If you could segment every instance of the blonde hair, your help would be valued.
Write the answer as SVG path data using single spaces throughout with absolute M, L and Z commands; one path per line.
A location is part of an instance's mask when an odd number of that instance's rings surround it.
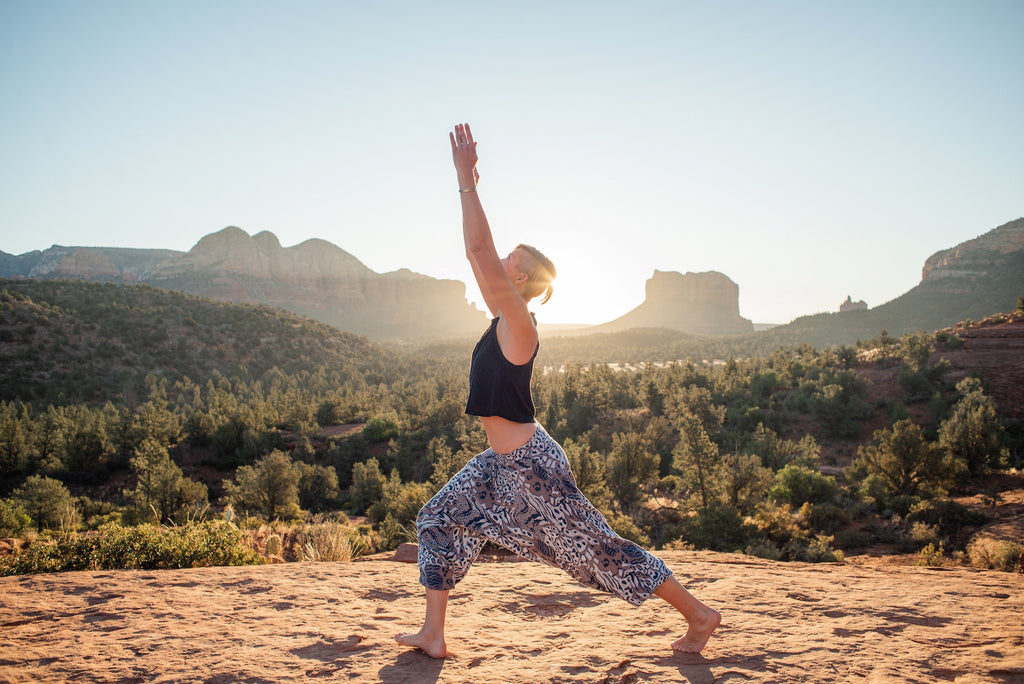
M 524 244 L 519 244 L 516 249 L 523 250 L 523 256 L 520 260 L 520 270 L 527 275 L 527 281 L 525 285 L 523 295 L 527 302 L 537 296 L 543 294 L 542 304 L 546 303 L 553 293 L 552 281 L 557 276 L 557 272 L 551 260 L 534 247 Z

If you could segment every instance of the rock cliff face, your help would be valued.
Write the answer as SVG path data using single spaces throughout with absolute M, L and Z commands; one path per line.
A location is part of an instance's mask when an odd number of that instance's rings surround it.
M 858 340 L 873 339 L 882 329 L 895 336 L 917 331 L 936 331 L 964 321 L 983 319 L 994 314 L 1014 311 L 1018 297 L 1024 296 L 1024 218 L 1007 223 L 954 247 L 935 253 L 925 261 L 920 283 L 899 297 L 865 311 L 845 311 L 841 314 L 819 314 L 799 318 L 786 325 L 773 328 L 771 334 L 789 344 L 806 342 L 816 346 L 851 344 Z
M 970 280 L 987 277 L 1024 252 L 1024 217 L 998 227 L 974 239 L 967 241 L 949 249 L 937 252 L 927 259 L 922 270 L 922 283 L 950 280 Z
M 746 333 L 754 331 L 753 322 L 739 315 L 738 298 L 739 288 L 730 278 L 718 272 L 688 273 L 657 271 L 647 280 L 645 302 L 622 317 L 587 331 L 611 332 L 640 327 L 663 327 L 698 335 L 714 335 Z
M 44 251 L 35 251 L 20 255 L 13 255 L 0 252 L 0 276 L 11 278 L 54 279 L 58 278 L 130 283 L 144 281 L 156 266 L 182 253 L 174 250 L 95 247 L 72 247 L 55 245 Z
M 486 316 L 467 303 L 464 284 L 458 281 L 436 279 L 404 270 L 383 274 L 374 272 L 349 253 L 325 240 L 313 239 L 285 249 L 274 234 L 265 231 L 253 236 L 236 227 L 229 227 L 201 239 L 189 252 L 54 246 L 48 250 L 17 256 L 0 253 L 0 277 L 71 278 L 129 283 L 143 282 L 200 296 L 243 303 L 271 305 L 313 318 L 350 332 L 378 339 L 410 339 L 476 337 L 487 325 Z
M 487 326 L 486 317 L 467 303 L 465 296 L 465 287 L 460 281 L 435 279 L 405 270 L 379 275 L 346 251 L 327 241 L 312 239 L 285 249 L 274 234 L 265 231 L 251 237 L 238 227 L 228 227 L 201 240 L 188 252 L 154 270 L 149 280 L 152 284 L 205 296 L 233 301 L 272 305 L 320 320 L 345 330 L 379 339 L 413 339 L 474 336 Z

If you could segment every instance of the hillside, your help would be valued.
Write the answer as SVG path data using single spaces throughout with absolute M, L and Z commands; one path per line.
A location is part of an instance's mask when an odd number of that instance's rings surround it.
M 382 275 L 374 272 L 349 253 L 325 240 L 313 239 L 291 247 L 283 248 L 275 235 L 265 231 L 253 236 L 232 225 L 202 238 L 187 254 L 171 250 L 57 246 L 17 256 L 0 252 L 0 277 L 41 280 L 66 279 L 125 284 L 145 283 L 198 296 L 239 303 L 270 305 L 324 322 L 345 331 L 383 340 L 473 337 L 487 324 L 484 315 L 466 301 L 464 283 L 452 280 L 439 280 L 403 269 Z
M 140 285 L 132 286 L 62 281 L 0 280 L 0 361 L 4 369 L 0 400 L 43 401 L 49 403 L 103 402 L 141 395 L 146 374 L 176 381 L 186 376 L 198 384 L 213 376 L 215 371 L 258 377 L 273 367 L 288 373 L 328 365 L 375 366 L 391 357 L 391 353 L 365 339 L 276 308 L 226 303 Z
M 561 345 L 596 339 L 608 354 L 616 347 L 651 362 L 651 349 L 698 343 L 713 354 L 716 340 L 689 338 L 655 329 L 543 342 L 533 386 L 539 419 L 571 454 L 575 474 L 624 534 L 658 547 L 682 539 L 704 548 L 793 560 L 836 560 L 843 553 L 913 553 L 929 542 L 946 544 L 937 554 L 942 563 L 976 562 L 968 545 L 990 525 L 1000 524 L 997 541 L 1018 539 L 1023 497 L 1020 476 L 1004 469 L 1022 464 L 1020 348 L 1024 335 L 1024 314 L 1014 312 L 932 336 L 880 337 L 855 349 L 783 348 L 761 356 L 730 359 L 710 354 L 690 364 L 584 366 L 570 361 Z M 376 522 L 381 548 L 394 548 L 430 491 L 487 444 L 478 421 L 464 415 L 469 347 L 452 343 L 392 350 L 280 310 L 210 301 L 149 287 L 58 281 L 0 282 L 0 340 L 5 398 L 34 404 L 0 403 L 0 496 L 13 496 L 39 474 L 65 482 L 90 531 L 109 519 L 131 523 L 147 513 L 131 492 L 141 482 L 136 461 L 155 447 L 188 478 L 204 485 L 195 505 L 215 516 L 228 502 L 228 482 L 273 454 L 313 468 L 337 484 L 303 488 L 302 512 L 348 511 Z M 958 407 L 968 394 L 986 411 L 976 429 L 987 445 L 968 470 L 942 467 L 899 491 L 846 469 L 884 432 L 907 418 L 932 453 L 944 425 L 965 424 Z M 792 464 L 820 481 L 827 493 L 810 508 L 767 497 Z M 707 444 L 716 483 L 704 505 L 700 481 L 685 459 L 692 444 Z M 954 386 L 957 380 L 980 375 L 979 392 Z M 184 498 L 166 516 L 195 515 Z M 34 509 L 33 515 L 52 527 L 57 515 Z M 232 505 L 256 512 L 261 504 L 239 499 Z M 947 491 L 963 503 L 941 501 Z
M 921 283 L 902 295 L 872 309 L 818 314 L 799 318 L 786 325 L 775 327 L 765 333 L 771 339 L 785 344 L 807 343 L 820 347 L 830 344 L 847 344 L 876 337 L 882 329 L 895 336 L 916 331 L 933 331 L 967 320 L 977 320 L 996 313 L 1014 310 L 1018 297 L 1024 296 L 1024 217 L 998 227 L 974 239 L 928 257 L 923 267 Z

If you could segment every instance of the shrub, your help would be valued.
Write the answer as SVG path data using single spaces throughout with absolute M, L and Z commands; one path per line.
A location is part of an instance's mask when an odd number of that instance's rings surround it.
M 930 543 L 919 551 L 919 557 L 915 562 L 915 566 L 941 567 L 949 564 L 949 560 L 945 557 L 945 550 L 940 543 L 937 547 L 934 543 Z
M 242 466 L 237 469 L 234 481 L 225 481 L 225 488 L 231 504 L 237 509 L 258 511 L 266 515 L 267 520 L 296 517 L 299 513 L 298 498 L 300 471 L 289 455 L 275 449 L 252 466 Z
M 779 547 L 768 541 L 762 541 L 749 546 L 744 551 L 745 554 L 770 560 L 781 560 L 783 555 L 782 551 Z
M 871 545 L 874 539 L 870 533 L 864 530 L 849 528 L 845 528 L 836 532 L 835 539 L 836 543 L 840 548 L 849 549 L 863 548 Z
M 387 416 L 376 416 L 371 418 L 366 424 L 361 433 L 372 443 L 386 442 L 397 436 L 399 429 L 398 417 L 392 414 Z
M 371 458 L 364 462 L 354 464 L 352 471 L 352 486 L 349 493 L 352 513 L 359 515 L 363 514 L 370 506 L 379 501 L 383 493 L 385 479 L 380 470 L 379 463 L 376 458 Z
M 909 420 L 900 420 L 891 427 L 874 431 L 873 444 L 858 447 L 858 458 L 846 473 L 851 479 L 860 480 L 867 478 L 873 482 L 865 482 L 865 486 L 872 488 L 871 496 L 879 500 L 887 500 L 901 496 L 913 496 L 919 493 L 940 491 L 952 485 L 957 471 L 950 458 L 936 445 L 926 439 L 921 429 Z
M 833 533 L 838 531 L 849 523 L 850 517 L 846 510 L 832 503 L 827 502 L 818 504 L 804 503 L 800 509 L 800 517 L 811 529 L 828 533 Z
M 1000 570 L 1012 572 L 1018 569 L 1021 556 L 1024 551 L 1024 546 L 1016 542 L 1008 540 L 982 536 L 973 538 L 967 547 L 967 555 L 972 566 L 976 567 Z
M 913 525 L 919 522 L 924 523 L 935 528 L 937 535 L 945 537 L 954 534 L 965 526 L 976 526 L 984 524 L 986 520 L 985 515 L 975 512 L 952 500 L 946 499 L 934 499 L 918 502 L 911 506 L 906 516 L 907 523 Z
M 748 547 L 753 555 L 784 560 L 810 562 L 840 561 L 843 556 L 842 552 L 833 548 L 834 537 L 822 534 L 813 535 L 801 525 L 806 523 L 813 506 L 808 504 L 802 507 L 797 515 L 788 504 L 775 504 L 771 502 L 765 502 L 757 507 L 757 511 L 751 521 L 756 530 L 757 539 Z M 779 553 L 776 558 L 773 549 L 777 549 Z
M 333 466 L 322 466 L 298 462 L 297 464 L 300 474 L 298 485 L 299 504 L 301 508 L 313 511 L 321 511 L 333 508 L 340 495 L 336 470 Z
M 941 545 L 937 528 L 924 522 L 919 521 L 911 523 L 909 534 L 909 538 L 918 548 L 932 548 Z
M 262 559 L 244 532 L 233 526 L 219 521 L 208 521 L 172 528 L 144 525 L 137 527 L 122 527 L 118 525 L 107 525 L 91 536 L 65 535 L 34 541 L 19 555 L 0 559 L 0 575 L 84 570 L 176 568 L 261 564 Z
M 679 536 L 699 548 L 721 551 L 732 551 L 745 548 L 749 544 L 750 530 L 745 524 L 738 511 L 730 507 L 716 506 L 711 508 L 703 509 L 683 519 Z
M 955 350 L 963 347 L 964 343 L 963 339 L 956 335 L 945 331 L 939 331 L 935 333 L 935 342 L 942 345 L 948 350 Z
M 28 527 L 31 521 L 20 505 L 9 499 L 0 499 L 0 537 L 18 537 Z
M 69 492 L 62 482 L 45 476 L 33 475 L 28 477 L 23 485 L 14 491 L 14 499 L 29 516 L 37 529 L 41 530 L 61 527 L 73 518 L 73 501 Z
M 409 523 L 404 524 L 398 520 L 394 514 L 389 512 L 379 526 L 379 532 L 381 540 L 380 544 L 381 550 L 393 550 L 398 548 L 403 542 L 417 542 L 417 533 L 415 524 Z
M 768 492 L 768 498 L 773 501 L 799 506 L 805 503 L 819 504 L 832 500 L 838 492 L 838 487 L 833 476 L 824 476 L 819 472 L 805 467 L 790 464 L 786 466 L 775 475 L 774 484 Z
M 834 537 L 826 535 L 817 535 L 813 538 L 798 537 L 791 540 L 784 548 L 785 555 L 788 560 L 814 563 L 821 562 L 837 562 L 843 560 L 844 556 L 843 551 L 833 548 Z
M 1004 466 L 1009 453 L 1001 446 L 1001 438 L 1004 429 L 997 414 L 994 401 L 984 393 L 980 382 L 974 378 L 965 378 L 955 385 L 961 397 L 954 406 L 952 414 L 939 427 L 939 442 L 958 463 L 975 475 Z

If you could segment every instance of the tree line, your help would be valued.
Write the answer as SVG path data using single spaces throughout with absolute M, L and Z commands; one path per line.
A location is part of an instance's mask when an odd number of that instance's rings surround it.
M 856 345 L 816 349 L 807 345 L 779 348 L 768 354 L 710 362 L 639 362 L 625 372 L 605 363 L 582 363 L 548 356 L 543 342 L 533 389 L 539 419 L 564 447 L 579 485 L 620 534 L 649 546 L 686 546 L 744 552 L 776 559 L 833 560 L 847 550 L 886 541 L 906 550 L 931 549 L 940 555 L 955 551 L 957 530 L 980 521 L 948 496 L 989 472 L 1020 464 L 1020 427 L 1007 431 L 978 378 L 946 381 L 946 364 L 931 362 L 933 351 L 959 344 L 949 333 L 890 336 L 885 334 Z M 14 400 L 0 401 L 0 536 L 67 527 L 95 529 L 104 524 L 174 523 L 221 514 L 228 505 L 240 519 L 285 520 L 337 510 L 370 518 L 379 548 L 390 548 L 413 536 L 417 509 L 487 442 L 478 422 L 463 414 L 469 353 L 465 345 L 439 344 L 415 349 L 309 362 L 292 369 L 239 367 L 234 373 L 213 369 L 203 381 L 147 374 L 140 389 L 101 404 Z M 876 398 L 863 368 L 885 369 L 898 380 L 899 397 Z M 347 435 L 332 437 L 332 425 L 356 426 Z M 880 419 L 884 426 L 872 431 L 864 427 Z

